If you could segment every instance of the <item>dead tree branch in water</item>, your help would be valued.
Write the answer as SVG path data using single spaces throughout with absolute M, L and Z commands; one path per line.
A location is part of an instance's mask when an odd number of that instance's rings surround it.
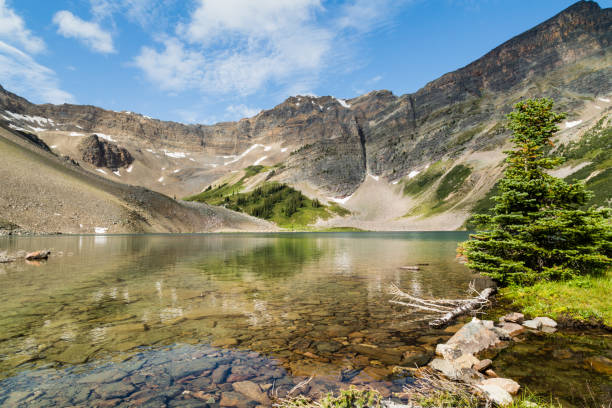
M 495 292 L 495 288 L 487 288 L 480 292 L 476 290 L 473 283 L 470 283 L 469 290 L 477 295 L 469 299 L 425 299 L 414 296 L 401 290 L 394 284 L 391 285 L 390 292 L 394 297 L 390 302 L 396 304 L 432 313 L 438 316 L 428 324 L 433 327 L 441 327 L 447 324 L 455 318 L 464 314 L 479 310 L 489 303 L 488 298 Z

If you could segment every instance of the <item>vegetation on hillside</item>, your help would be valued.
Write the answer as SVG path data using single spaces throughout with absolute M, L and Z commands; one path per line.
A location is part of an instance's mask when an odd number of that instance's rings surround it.
M 584 133 L 579 140 L 560 145 L 555 151 L 552 146 L 545 151 L 552 151 L 564 160 L 566 165 L 576 166 L 583 162 L 591 162 L 563 179 L 568 182 L 585 181 L 586 188 L 593 192 L 593 196 L 583 206 L 587 208 L 593 205 L 611 207 L 612 187 L 612 120 L 607 117 L 603 117 L 590 129 Z M 492 215 L 495 204 L 493 198 L 499 194 L 497 182 L 490 191 L 476 203 L 472 210 L 475 215 L 484 213 Z M 479 227 L 473 216 L 465 222 L 466 229 L 471 230 Z
M 535 99 L 517 103 L 513 112 L 508 115 L 508 126 L 513 132 L 512 141 L 515 148 L 507 152 L 507 168 L 498 185 L 499 195 L 493 197 L 496 203 L 492 215 L 484 214 L 478 216 L 477 220 L 484 225 L 488 225 L 488 230 L 473 235 L 460 248 L 468 258 L 468 267 L 491 277 L 503 286 L 514 285 L 527 286 L 540 281 L 566 280 L 582 276 L 602 276 L 612 263 L 612 234 L 609 209 L 583 208 L 592 196 L 581 183 L 570 184 L 545 172 L 560 164 L 563 159 L 548 157 L 545 152 L 565 115 L 553 111 L 553 101 L 549 99 Z
M 420 194 L 426 190 L 436 182 L 445 172 L 447 168 L 445 163 L 441 161 L 438 161 L 429 166 L 428 168 L 406 182 L 404 186 L 404 194 L 415 196 Z
M 424 201 L 410 211 L 406 216 L 421 215 L 427 216 L 439 213 L 449 209 L 464 197 L 460 193 L 464 184 L 472 172 L 471 168 L 463 164 L 458 164 L 449 169 L 448 162 L 438 161 L 427 168 L 427 169 L 410 180 L 404 185 L 404 194 L 411 195 L 417 197 L 428 191 L 437 184 L 431 196 L 428 195 Z
M 585 204 L 588 206 L 593 205 L 610 207 L 612 194 L 612 119 L 608 117 L 603 117 L 577 141 L 560 146 L 557 153 L 565 159 L 569 165 L 577 165 L 582 162 L 588 161 L 590 163 L 564 179 L 569 182 L 580 180 L 585 180 L 587 188 L 593 191 L 593 195 L 590 200 Z
M 237 182 L 232 184 L 226 183 L 214 187 L 210 186 L 201 193 L 185 199 L 189 201 L 205 202 L 209 204 L 223 206 L 232 210 L 246 213 L 256 217 L 272 221 L 282 227 L 296 229 L 304 229 L 309 225 L 315 223 L 317 219 L 329 219 L 333 214 L 342 215 L 348 215 L 349 211 L 335 204 L 329 205 L 323 205 L 319 200 L 306 197 L 299 191 L 285 184 L 276 182 L 264 182 L 249 192 L 243 192 L 246 180 L 266 170 L 265 166 L 250 166 L 245 169 L 245 175 Z

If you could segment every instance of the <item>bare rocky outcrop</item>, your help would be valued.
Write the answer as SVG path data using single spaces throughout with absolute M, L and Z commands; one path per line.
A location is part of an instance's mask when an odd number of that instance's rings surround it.
M 98 135 L 94 134 L 87 137 L 79 144 L 79 149 L 83 161 L 90 163 L 97 167 L 103 167 L 115 170 L 121 167 L 128 167 L 134 160 L 132 156 L 128 150 L 108 141 L 101 139 Z

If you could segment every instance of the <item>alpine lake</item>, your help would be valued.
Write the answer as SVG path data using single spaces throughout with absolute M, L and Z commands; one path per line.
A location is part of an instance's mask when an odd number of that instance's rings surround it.
M 402 403 L 402 389 L 413 381 L 407 368 L 426 364 L 434 354 L 435 345 L 448 339 L 460 325 L 438 330 L 430 329 L 424 315 L 390 303 L 389 287 L 394 284 L 421 297 L 461 298 L 467 296 L 468 284 L 478 278 L 455 259 L 457 243 L 467 238 L 467 232 L 361 233 L 240 233 L 185 235 L 105 235 L 18 237 L 0 238 L 0 253 L 51 249 L 49 261 L 0 263 L 0 405 L 13 407 L 118 406 L 186 407 L 221 406 L 252 407 L 271 404 L 272 399 L 300 393 L 316 397 L 355 385 L 374 388 L 387 397 Z M 514 375 L 519 382 L 530 381 L 529 390 L 553 396 L 567 406 L 581 405 L 576 391 L 587 385 L 600 401 L 611 391 L 610 377 L 585 370 L 582 360 L 610 353 L 610 334 L 601 332 L 571 347 L 554 335 L 534 342 L 535 351 L 521 344 L 502 351 L 494 363 L 499 374 Z M 546 369 L 564 372 L 565 384 L 547 380 Z M 524 375 L 532 365 L 541 369 L 531 377 Z M 420 264 L 419 270 L 407 270 L 401 266 Z

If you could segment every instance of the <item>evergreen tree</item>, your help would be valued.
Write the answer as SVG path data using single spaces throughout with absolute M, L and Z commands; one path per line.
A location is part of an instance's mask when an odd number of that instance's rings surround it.
M 467 257 L 469 267 L 491 277 L 502 286 L 513 284 L 529 285 L 539 280 L 566 279 L 588 274 L 595 275 L 603 273 L 611 264 L 612 251 L 611 238 L 610 209 L 583 209 L 592 193 L 586 190 L 583 183 L 570 184 L 545 172 L 561 163 L 561 159 L 547 156 L 546 148 L 553 145 L 551 139 L 558 130 L 557 124 L 565 118 L 565 114 L 553 112 L 553 101 L 549 99 L 536 99 L 519 102 L 508 116 L 508 126 L 513 132 L 512 141 L 515 147 L 507 153 L 507 167 L 499 185 L 499 195 L 493 198 L 496 202 L 492 215 L 477 215 L 475 218 L 479 224 L 487 226 L 487 230 L 470 236 L 470 240 L 461 244 L 460 249 Z

